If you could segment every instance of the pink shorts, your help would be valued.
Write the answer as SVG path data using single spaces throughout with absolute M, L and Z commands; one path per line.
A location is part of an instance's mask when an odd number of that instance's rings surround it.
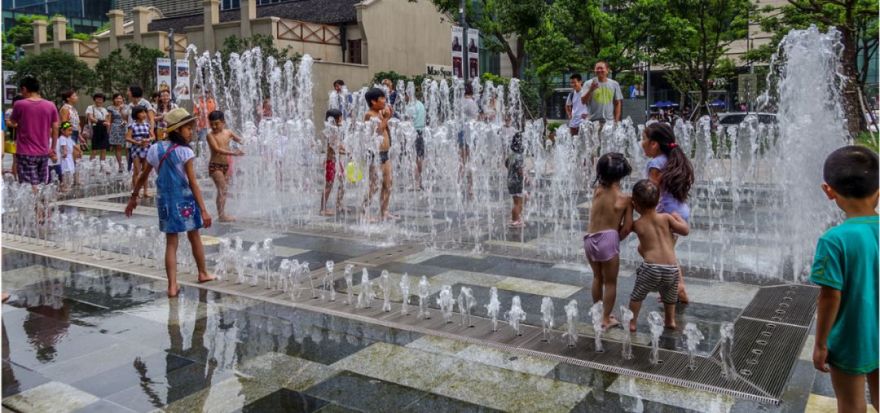
M 606 230 L 595 233 L 591 233 L 584 236 L 584 249 L 587 259 L 592 262 L 604 262 L 610 260 L 619 254 L 620 246 L 619 234 L 617 230 Z

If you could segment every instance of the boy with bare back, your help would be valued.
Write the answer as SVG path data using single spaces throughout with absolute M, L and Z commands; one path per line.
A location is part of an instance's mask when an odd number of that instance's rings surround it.
M 375 133 L 381 137 L 378 148 L 379 154 L 379 167 L 382 172 L 382 178 L 380 202 L 380 215 L 379 220 L 393 220 L 398 218 L 388 211 L 391 192 L 392 178 L 392 167 L 389 152 L 391 145 L 391 140 L 388 123 L 393 114 L 391 108 L 386 105 L 385 93 L 380 88 L 372 88 L 364 95 L 370 109 L 365 116 L 364 121 L 368 123 L 378 120 Z M 369 180 L 369 189 L 364 204 L 364 210 L 366 215 L 370 203 L 377 189 L 377 176 L 375 155 L 371 149 L 370 153 Z
M 207 136 L 207 141 L 209 145 L 211 155 L 209 163 L 209 174 L 214 182 L 217 190 L 216 200 L 217 212 L 220 222 L 233 222 L 234 218 L 226 214 L 225 207 L 226 199 L 230 177 L 229 172 L 229 156 L 241 156 L 245 154 L 239 149 L 231 150 L 230 145 L 230 141 L 234 141 L 240 144 L 242 141 L 240 137 L 230 130 L 225 128 L 225 118 L 222 111 L 214 111 L 209 114 L 208 118 L 211 129 Z
M 641 217 L 633 223 L 633 231 L 637 234 L 639 241 L 638 251 L 645 261 L 636 270 L 636 280 L 631 294 L 630 307 L 633 314 L 629 329 L 634 332 L 642 302 L 650 292 L 658 291 L 664 306 L 666 328 L 675 329 L 675 305 L 678 301 L 678 292 L 679 270 L 674 248 L 675 244 L 673 234 L 686 236 L 689 231 L 688 224 L 676 213 L 669 214 L 655 212 L 660 198 L 660 191 L 657 185 L 644 178 L 634 185 L 632 193 L 633 208 Z

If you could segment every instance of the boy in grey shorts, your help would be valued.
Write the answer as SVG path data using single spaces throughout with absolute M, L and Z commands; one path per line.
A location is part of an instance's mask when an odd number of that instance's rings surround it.
M 633 207 L 641 217 L 633 223 L 633 231 L 637 234 L 639 241 L 638 250 L 644 261 L 636 271 L 636 281 L 631 295 L 630 306 L 633 316 L 629 328 L 632 332 L 636 331 L 637 321 L 642 302 L 649 292 L 658 291 L 664 304 L 665 327 L 675 329 L 675 305 L 677 301 L 678 273 L 679 272 L 674 248 L 675 243 L 673 234 L 687 235 L 689 230 L 688 224 L 676 213 L 669 214 L 655 212 L 659 201 L 659 188 L 648 180 L 640 180 L 634 185 L 632 193 Z

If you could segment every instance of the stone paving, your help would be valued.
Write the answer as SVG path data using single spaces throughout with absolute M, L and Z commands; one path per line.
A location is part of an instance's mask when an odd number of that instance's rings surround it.
M 295 308 L 273 301 L 254 298 L 245 288 L 239 293 L 196 288 L 193 274 L 182 274 L 183 297 L 168 300 L 164 295 L 165 284 L 161 268 L 144 275 L 126 273 L 124 263 L 107 264 L 104 269 L 3 248 L 3 289 L 14 296 L 3 308 L 3 407 L 15 411 L 322 411 L 707 411 L 730 412 L 775 411 L 818 411 L 834 401 L 828 375 L 817 375 L 809 359 L 813 336 L 808 337 L 788 377 L 779 407 L 704 391 L 694 390 L 452 339 L 432 336 Z M 489 287 L 497 287 L 503 308 L 514 294 L 522 298 L 528 324 L 538 324 L 540 301 L 546 295 L 556 300 L 558 326 L 566 322 L 560 307 L 575 298 L 581 307 L 580 332 L 592 334 L 585 311 L 591 303 L 589 286 L 593 278 L 587 266 L 577 263 L 550 263 L 482 253 L 412 248 L 383 261 L 379 255 L 390 247 L 363 240 L 309 233 L 262 229 L 249 223 L 220 224 L 202 233 L 210 259 L 217 251 L 217 237 L 241 237 L 246 244 L 273 236 L 276 257 L 308 261 L 314 272 L 327 260 L 367 264 L 373 277 L 388 269 L 395 284 L 405 271 L 413 281 L 423 275 L 429 277 L 434 295 L 441 285 L 469 285 L 482 306 L 487 302 Z M 689 279 L 690 304 L 678 307 L 678 326 L 694 321 L 706 336 L 698 351 L 709 356 L 718 341 L 718 325 L 736 319 L 758 293 L 759 284 Z M 71 201 L 66 208 L 121 221 L 122 204 L 108 199 Z M 662 307 L 649 296 L 633 342 L 648 343 L 646 314 Z M 633 284 L 632 268 L 624 267 L 619 275 L 618 304 L 626 303 Z M 681 331 L 665 331 L 660 346 L 670 350 L 683 349 Z M 137 216 L 128 221 L 140 225 L 155 225 L 155 210 L 139 207 Z M 614 328 L 605 337 L 618 341 L 624 330 Z M 345 285 L 336 281 L 337 291 L 344 296 Z M 476 315 L 485 315 L 485 309 L 477 307 Z

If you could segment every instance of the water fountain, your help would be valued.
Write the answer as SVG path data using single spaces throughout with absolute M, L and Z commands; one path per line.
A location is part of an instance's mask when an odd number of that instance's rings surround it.
M 335 265 L 334 260 L 329 260 L 325 262 L 325 269 L 326 271 L 322 278 L 321 289 L 321 301 L 325 300 L 325 294 L 329 295 L 329 299 L 332 303 L 336 298 L 336 291 L 333 285 L 333 272 Z
M 576 345 L 578 334 L 577 325 L 578 309 L 576 300 L 571 300 L 565 307 L 567 323 L 567 330 L 564 334 L 568 341 L 568 347 L 572 348 Z
M 404 273 L 401 278 L 399 285 L 401 293 L 401 314 L 405 316 L 408 315 L 409 289 L 410 289 L 409 278 L 408 273 Z
M 448 285 L 443 285 L 438 296 L 437 303 L 440 307 L 445 323 L 452 323 L 452 315 L 455 302 L 452 292 L 452 287 Z
M 391 312 L 390 293 L 390 288 L 389 273 L 387 270 L 383 270 L 380 275 L 380 281 L 379 285 L 383 295 L 383 303 L 382 310 L 386 312 Z
M 372 305 L 372 301 L 375 297 L 375 293 L 373 289 L 371 280 L 369 278 L 368 270 L 363 267 L 360 288 L 360 292 L 358 296 L 356 308 L 361 309 L 370 308 Z
M 549 342 L 550 333 L 553 327 L 554 321 L 554 305 L 552 299 L 549 297 L 543 297 L 541 305 L 542 323 L 542 341 Z
M 688 368 L 692 371 L 696 369 L 695 356 L 696 349 L 700 342 L 704 339 L 703 335 L 694 323 L 687 323 L 684 330 L 684 334 L 686 337 L 686 345 L 688 353 Z
M 344 271 L 344 278 L 346 285 L 346 290 L 347 294 L 346 305 L 354 305 L 353 290 L 353 270 L 354 266 L 351 264 L 346 264 Z
M 510 309 L 507 313 L 507 319 L 511 327 L 514 331 L 517 336 L 522 335 L 521 330 L 520 322 L 527 320 L 525 311 L 521 308 L 521 301 L 519 296 L 514 296 L 512 299 Z
M 651 351 L 650 360 L 651 364 L 655 365 L 661 362 L 659 355 L 659 339 L 664 329 L 664 319 L 658 312 L 654 311 L 649 313 L 648 321 L 650 326 L 651 342 Z
M 461 286 L 457 301 L 461 318 L 461 326 L 474 327 L 474 325 L 471 320 L 471 311 L 477 305 L 471 288 L 465 286 Z
M 487 312 L 491 319 L 493 332 L 498 331 L 497 322 L 497 317 L 499 313 L 500 309 L 500 302 L 498 296 L 497 288 L 493 286 L 490 289 L 490 297 L 489 302 L 486 306 Z
M 624 335 L 622 343 L 622 358 L 625 360 L 631 360 L 633 356 L 632 351 L 632 340 L 631 333 L 629 329 L 630 323 L 633 318 L 633 312 L 626 306 L 620 306 L 621 324 L 624 329 Z
M 418 286 L 419 308 L 418 319 L 430 319 L 430 314 L 427 305 L 427 300 L 430 294 L 430 286 L 428 280 L 426 276 L 422 276 Z
M 602 340 L 602 336 L 605 329 L 603 326 L 603 304 L 601 300 L 593 304 L 590 310 L 590 314 L 594 332 L 595 351 L 600 353 L 604 351 Z
M 722 377 L 730 378 L 736 374 L 734 364 L 732 358 L 732 353 L 734 337 L 734 324 L 729 322 L 721 323 L 720 330 L 720 336 L 719 357 L 723 368 L 722 373 Z

